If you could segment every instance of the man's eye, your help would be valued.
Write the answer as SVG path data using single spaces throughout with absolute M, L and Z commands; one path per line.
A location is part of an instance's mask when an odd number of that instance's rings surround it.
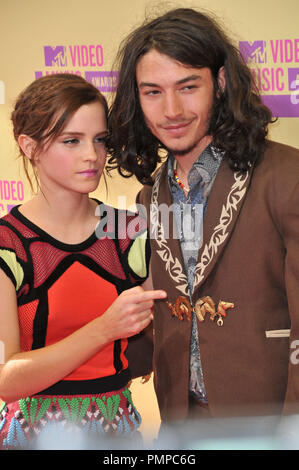
M 182 90 L 184 91 L 188 91 L 196 88 L 196 86 L 192 85 L 187 85 L 183 87 Z
M 160 94 L 160 91 L 158 90 L 149 90 L 151 91 L 147 91 L 145 94 L 150 96 Z

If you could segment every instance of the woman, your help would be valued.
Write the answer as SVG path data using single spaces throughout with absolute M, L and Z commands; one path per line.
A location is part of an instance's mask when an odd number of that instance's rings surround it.
M 164 291 L 145 291 L 140 285 L 147 276 L 147 244 L 142 234 L 132 239 L 126 234 L 118 239 L 97 233 L 95 229 L 100 220 L 96 213 L 103 213 L 103 204 L 89 196 L 97 187 L 106 162 L 107 112 L 106 100 L 95 87 L 77 75 L 59 74 L 40 78 L 31 84 L 18 98 L 12 116 L 14 135 L 20 149 L 27 175 L 29 161 L 38 182 L 38 193 L 25 204 L 16 207 L 0 221 L 0 339 L 5 347 L 5 361 L 0 367 L 0 397 L 3 402 L 0 417 L 0 448 L 37 448 L 44 435 L 55 429 L 54 436 L 60 436 L 59 431 L 85 430 L 90 439 L 99 435 L 132 436 L 140 424 L 140 417 L 134 406 L 127 386 L 130 376 L 125 352 L 128 338 L 140 332 L 150 323 L 153 300 L 165 297 Z M 126 223 L 142 224 L 137 215 L 125 214 Z M 114 210 L 116 225 L 120 216 L 124 221 L 124 214 Z M 79 436 L 63 432 L 62 436 Z

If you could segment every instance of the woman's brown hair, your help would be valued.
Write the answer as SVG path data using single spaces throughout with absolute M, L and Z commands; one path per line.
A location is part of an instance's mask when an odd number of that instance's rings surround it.
M 31 83 L 19 96 L 16 101 L 14 109 L 11 115 L 14 137 L 17 143 L 20 135 L 24 134 L 32 138 L 36 143 L 34 154 L 35 156 L 41 151 L 45 144 L 49 144 L 55 140 L 60 134 L 73 114 L 83 105 L 96 101 L 100 102 L 105 110 L 106 120 L 108 116 L 108 106 L 105 97 L 99 92 L 97 88 L 78 75 L 70 74 L 69 73 L 48 75 L 40 78 Z M 24 171 L 33 191 L 33 185 L 28 170 L 29 160 L 24 154 L 21 148 L 19 148 L 23 161 Z M 38 185 L 38 180 L 34 165 L 34 157 L 29 161 L 31 162 L 36 182 Z

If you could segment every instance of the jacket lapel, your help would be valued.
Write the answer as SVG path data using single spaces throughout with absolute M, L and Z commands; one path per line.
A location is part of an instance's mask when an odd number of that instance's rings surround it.
M 170 278 L 171 283 L 175 286 L 178 291 L 178 295 L 183 295 L 190 297 L 187 277 L 185 273 L 183 259 L 179 241 L 174 230 L 175 224 L 174 215 L 171 209 L 173 202 L 168 184 L 167 163 L 165 163 L 160 169 L 155 178 L 155 182 L 153 187 L 151 199 L 151 221 L 150 226 L 154 233 L 150 232 L 150 236 L 155 242 L 156 248 L 155 253 L 164 263 L 166 272 Z M 161 214 L 168 211 L 168 216 L 164 217 L 165 225 L 163 222 L 163 217 Z
M 225 159 L 220 166 L 210 194 L 206 213 L 203 226 L 203 237 L 202 244 L 199 250 L 195 276 L 193 294 L 200 286 L 210 273 L 227 243 L 229 239 L 243 204 L 248 186 L 251 178 L 252 168 L 245 173 L 237 172 L 233 172 L 229 167 Z
M 208 206 L 203 225 L 203 240 L 198 255 L 193 292 L 193 297 L 197 296 L 196 291 L 206 279 L 215 265 L 231 234 L 241 209 L 252 174 L 252 167 L 247 173 L 234 172 L 228 167 L 227 161 L 223 160 L 217 173 L 209 198 Z M 173 230 L 173 212 L 169 210 L 168 226 L 165 230 L 161 221 L 161 205 L 170 208 L 173 203 L 168 184 L 167 167 L 166 162 L 160 169 L 156 176 L 152 192 L 151 205 L 151 228 L 156 232 L 150 236 L 156 240 L 156 254 L 164 261 L 166 272 L 178 291 L 179 295 L 184 295 L 190 298 L 190 294 L 179 241 L 175 238 Z

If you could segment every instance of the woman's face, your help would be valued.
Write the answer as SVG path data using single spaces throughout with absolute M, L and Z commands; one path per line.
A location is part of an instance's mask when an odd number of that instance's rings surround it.
M 107 126 L 104 108 L 101 103 L 97 101 L 82 106 L 74 113 L 67 123 L 62 132 L 56 139 L 47 146 L 46 144 L 42 151 L 38 153 L 34 161 L 36 167 L 38 172 L 41 189 L 45 188 L 48 190 L 66 190 L 81 193 L 88 193 L 94 191 L 97 187 L 105 165 L 106 159 L 106 147 L 105 143 L 107 132 Z

